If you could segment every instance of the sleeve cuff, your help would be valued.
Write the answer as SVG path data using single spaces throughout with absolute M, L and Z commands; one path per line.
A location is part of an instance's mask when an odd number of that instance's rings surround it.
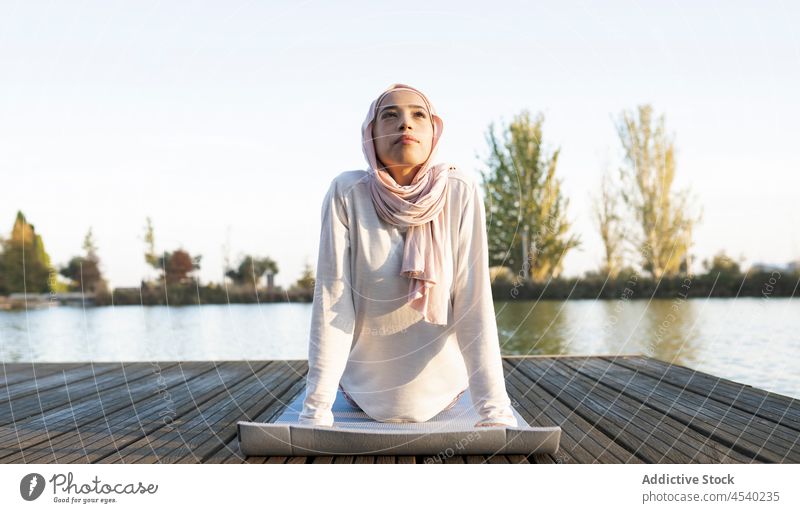
M 314 426 L 333 427 L 334 419 L 332 412 L 329 410 L 322 412 L 317 412 L 313 415 L 305 412 L 301 413 L 298 418 L 298 423 L 304 425 Z
M 519 423 L 516 417 L 513 413 L 507 412 L 509 413 L 502 412 L 498 414 L 486 416 L 481 418 L 482 419 L 475 424 L 477 428 L 480 424 L 489 423 L 499 423 L 504 425 L 508 427 L 518 427 Z

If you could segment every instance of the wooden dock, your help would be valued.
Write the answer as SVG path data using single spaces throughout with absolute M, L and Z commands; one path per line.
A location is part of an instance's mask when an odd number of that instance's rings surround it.
M 244 457 L 237 446 L 236 427 L 237 420 L 271 421 L 277 418 L 284 406 L 303 390 L 307 364 L 305 360 L 281 361 L 98 362 L 88 363 L 17 363 L 0 365 L 0 463 L 429 463 L 442 461 L 428 456 L 386 457 Z M 773 393 L 640 355 L 614 356 L 503 357 L 507 387 L 516 408 L 532 425 L 561 425 L 561 450 L 553 456 L 510 455 L 453 457 L 442 460 L 446 463 L 800 463 L 800 400 Z

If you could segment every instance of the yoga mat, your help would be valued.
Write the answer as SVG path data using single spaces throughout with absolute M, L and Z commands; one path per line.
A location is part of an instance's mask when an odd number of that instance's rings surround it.
M 512 406 L 519 423 L 519 427 L 473 427 L 480 418 L 474 410 L 468 389 L 451 409 L 440 413 L 426 422 L 379 422 L 368 417 L 366 413 L 351 406 L 339 390 L 332 408 L 334 423 L 333 427 L 301 425 L 297 422 L 305 394 L 304 388 L 274 422 L 264 423 L 245 421 L 237 421 L 239 447 L 246 456 L 383 455 L 439 455 L 444 458 L 455 455 L 477 455 L 554 453 L 558 450 L 561 431 L 559 426 L 531 427 Z

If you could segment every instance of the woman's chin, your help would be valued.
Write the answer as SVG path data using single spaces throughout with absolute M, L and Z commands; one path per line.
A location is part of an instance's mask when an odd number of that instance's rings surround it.
M 410 167 L 417 166 L 423 163 L 424 159 L 419 158 L 419 155 L 413 154 L 405 154 L 400 156 L 390 165 L 393 167 L 401 167 L 405 168 Z

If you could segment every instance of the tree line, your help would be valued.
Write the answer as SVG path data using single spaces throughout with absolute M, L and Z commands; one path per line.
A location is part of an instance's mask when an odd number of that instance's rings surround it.
M 560 148 L 550 150 L 544 143 L 544 116 L 523 110 L 498 132 L 492 122 L 485 135 L 489 152 L 481 170 L 486 212 L 489 259 L 496 299 L 618 297 L 633 286 L 642 294 L 671 295 L 691 284 L 691 295 L 760 295 L 766 282 L 774 295 L 794 295 L 793 281 L 776 279 L 773 272 L 743 273 L 739 262 L 721 252 L 703 263 L 704 273 L 698 277 L 691 274 L 692 233 L 702 217 L 701 203 L 686 190 L 675 190 L 676 165 L 674 136 L 667 132 L 664 115 L 656 116 L 651 105 L 639 105 L 634 112 L 622 111 L 616 122 L 622 160 L 600 174 L 592 198 L 593 221 L 604 246 L 597 269 L 575 279 L 561 277 L 565 256 L 583 244 L 568 217 L 569 198 L 564 196 L 558 170 Z M 201 284 L 197 274 L 203 258 L 182 248 L 157 251 L 153 223 L 148 216 L 144 227 L 144 261 L 157 272 L 154 278 L 142 280 L 138 287 L 108 290 L 91 227 L 84 236 L 82 252 L 57 268 L 53 266 L 41 236 L 19 211 L 8 239 L 0 238 L 0 295 L 24 291 L 32 293 L 77 291 L 96 295 L 97 304 L 174 304 L 312 300 L 315 272 L 307 263 L 299 278 L 285 291 L 273 283 L 279 269 L 277 262 L 267 256 L 244 255 L 234 264 L 226 255 L 222 283 Z
M 154 278 L 142 279 L 138 287 L 119 287 L 111 291 L 104 276 L 91 226 L 83 238 L 82 254 L 71 257 L 66 264 L 58 266 L 53 264 L 40 235 L 22 212 L 18 211 L 10 235 L 7 239 L 0 237 L 0 296 L 22 291 L 31 294 L 77 292 L 95 295 L 95 304 L 177 304 L 243 302 L 286 300 L 309 301 L 313 293 L 313 270 L 307 264 L 296 282 L 287 291 L 274 284 L 274 278 L 279 269 L 273 258 L 245 254 L 233 265 L 227 257 L 224 272 L 225 282 L 220 284 L 213 282 L 201 284 L 196 272 L 201 268 L 202 255 L 192 255 L 183 247 L 162 251 L 156 250 L 154 225 L 151 218 L 147 216 L 144 231 L 144 261 L 157 272 Z
M 557 174 L 560 149 L 548 151 L 543 138 L 543 114 L 533 115 L 523 109 L 498 135 L 493 123 L 486 134 L 489 154 L 481 171 L 485 198 L 489 255 L 495 299 L 524 298 L 530 299 L 603 298 L 621 297 L 635 290 L 643 297 L 665 297 L 678 293 L 696 297 L 745 295 L 756 296 L 767 290 L 773 295 L 793 296 L 797 287 L 798 262 L 786 272 L 755 269 L 743 274 L 740 263 L 721 251 L 702 262 L 703 274 L 693 276 L 691 257 L 693 231 L 702 218 L 702 207 L 688 189 L 676 190 L 674 184 L 677 171 L 675 137 L 667 132 L 664 114 L 656 116 L 651 105 L 645 104 L 619 115 L 615 126 L 623 156 L 614 171 L 607 169 L 601 173 L 592 198 L 593 219 L 604 248 L 596 269 L 579 278 L 566 279 L 561 276 L 565 257 L 582 243 L 580 236 L 574 233 L 567 212 L 569 201 L 561 191 L 562 181 Z

